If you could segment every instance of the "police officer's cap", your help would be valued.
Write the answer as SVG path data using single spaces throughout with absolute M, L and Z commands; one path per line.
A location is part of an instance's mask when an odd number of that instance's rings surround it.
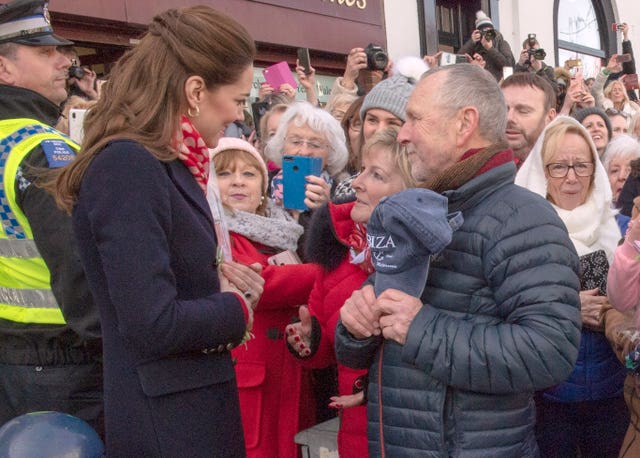
M 4 5 L 0 6 L 0 44 L 11 42 L 31 46 L 47 46 L 70 45 L 74 43 L 55 35 L 51 26 L 48 8 L 48 2 L 43 0 L 14 0 Z

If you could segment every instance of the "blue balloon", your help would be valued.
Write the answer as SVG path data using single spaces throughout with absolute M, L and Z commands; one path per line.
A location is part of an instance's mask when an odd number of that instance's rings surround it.
M 0 428 L 0 458 L 31 458 L 36 457 L 59 458 L 102 458 L 104 454 L 104 445 L 99 436 L 89 424 L 74 416 L 57 412 L 34 412 L 15 417 Z

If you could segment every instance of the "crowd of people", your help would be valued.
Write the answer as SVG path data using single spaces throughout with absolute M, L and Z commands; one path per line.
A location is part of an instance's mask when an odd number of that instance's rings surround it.
M 254 40 L 239 22 L 205 5 L 173 9 L 156 14 L 142 40 L 119 60 L 104 83 L 80 63 L 71 43 L 53 33 L 43 0 L 14 0 L 0 10 L 0 97 L 2 230 L 0 234 L 0 426 L 30 412 L 59 411 L 86 420 L 105 441 L 107 456 L 297 457 L 301 453 L 293 436 L 316 423 L 339 416 L 338 451 L 340 456 L 630 457 L 639 455 L 640 375 L 640 113 L 636 91 L 624 81 L 636 72 L 633 58 L 622 63 L 615 53 L 589 82 L 576 66 L 550 67 L 535 33 L 527 36 L 516 61 L 509 44 L 483 12 L 477 12 L 476 29 L 460 51 L 468 62 L 440 66 L 441 54 L 390 61 L 384 69 L 370 69 L 365 48 L 353 47 L 324 107 L 315 92 L 315 68 L 295 67 L 307 101 L 296 101 L 291 85 L 260 87 L 261 119 L 251 119 L 243 109 L 253 81 Z M 87 108 L 80 145 L 67 136 L 73 108 Z M 626 23 L 622 24 L 622 51 L 633 56 Z

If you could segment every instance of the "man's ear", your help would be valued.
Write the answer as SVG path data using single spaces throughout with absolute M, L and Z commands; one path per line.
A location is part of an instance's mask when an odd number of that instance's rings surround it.
M 550 108 L 545 117 L 545 125 L 546 125 L 550 122 L 556 117 L 557 113 L 555 108 Z
M 16 67 L 13 63 L 8 57 L 0 55 L 0 83 L 8 85 L 15 85 L 16 80 L 15 75 Z
M 465 106 L 458 113 L 458 117 L 456 125 L 457 127 L 457 146 L 461 147 L 467 144 L 477 130 L 479 119 L 479 114 L 477 108 L 472 106 Z
M 185 82 L 184 90 L 185 88 L 185 96 L 187 104 L 187 109 L 196 110 L 202 101 L 203 94 L 206 87 L 204 81 L 202 77 L 195 75 L 189 76 Z

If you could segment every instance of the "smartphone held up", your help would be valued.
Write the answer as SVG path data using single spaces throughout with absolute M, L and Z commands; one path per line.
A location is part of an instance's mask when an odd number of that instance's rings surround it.
M 304 204 L 306 188 L 306 177 L 310 175 L 320 176 L 322 168 L 322 159 L 317 157 L 285 155 L 282 160 L 283 182 L 283 208 L 303 211 L 309 208 Z

